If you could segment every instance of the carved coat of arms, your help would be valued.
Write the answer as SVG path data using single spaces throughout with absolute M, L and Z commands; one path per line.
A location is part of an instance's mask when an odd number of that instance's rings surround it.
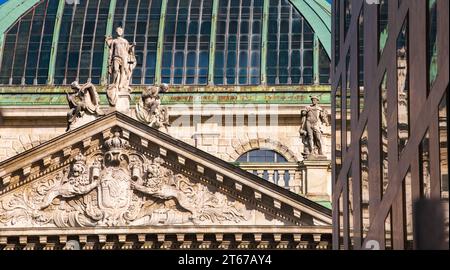
M 162 158 L 150 158 L 134 150 L 122 136 L 120 130 L 116 130 L 112 138 L 106 141 L 103 148 L 87 156 L 79 154 L 74 158 L 69 167 L 64 170 L 45 177 L 24 188 L 19 192 L 0 198 L 0 227 L 32 227 L 36 226 L 59 227 L 120 226 L 134 225 L 221 224 L 225 222 L 240 223 L 247 220 L 247 211 L 243 204 L 229 199 L 226 195 L 209 190 L 206 186 L 195 182 L 181 174 L 176 174 L 168 168 Z

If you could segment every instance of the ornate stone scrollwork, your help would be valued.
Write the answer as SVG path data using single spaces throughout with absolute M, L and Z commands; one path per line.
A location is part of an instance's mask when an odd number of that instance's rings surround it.
M 68 167 L 61 171 L 44 177 L 23 188 L 19 192 L 0 198 L 0 227 L 32 227 L 36 226 L 59 227 L 70 227 L 148 225 L 219 224 L 228 223 L 241 223 L 247 221 L 249 212 L 242 203 L 230 200 L 226 195 L 211 191 L 207 187 L 169 169 L 162 158 L 150 158 L 132 149 L 127 141 L 121 135 L 121 130 L 114 130 L 112 138 L 106 141 L 102 149 L 87 156 L 78 153 Z

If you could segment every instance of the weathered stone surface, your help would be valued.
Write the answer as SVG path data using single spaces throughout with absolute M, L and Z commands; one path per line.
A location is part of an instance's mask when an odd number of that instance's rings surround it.
M 256 207 L 255 202 L 232 192 L 244 192 L 243 187 L 255 186 L 254 179 L 246 179 L 252 174 L 243 174 L 235 169 L 221 167 L 232 165 L 220 164 L 220 160 L 206 161 L 213 157 L 203 153 L 202 156 L 189 157 L 196 151 L 177 153 L 178 158 L 183 157 L 183 163 L 167 161 L 165 157 L 139 150 L 143 140 L 147 141 L 147 148 L 155 148 L 151 145 L 160 140 L 170 149 L 177 147 L 187 148 L 178 141 L 164 141 L 170 138 L 157 138 L 151 129 L 139 131 L 136 126 L 124 124 L 132 119 L 114 113 L 108 117 L 97 119 L 94 123 L 79 130 L 76 134 L 70 133 L 55 140 L 49 145 L 35 147 L 21 158 L 21 163 L 8 162 L 3 164 L 5 174 L 14 173 L 19 179 L 14 181 L 15 185 L 8 189 L 7 183 L 0 187 L 0 228 L 60 228 L 142 226 L 175 226 L 198 225 L 212 226 L 221 225 L 260 226 L 295 225 L 310 220 L 298 221 L 289 211 L 285 213 L 279 212 L 283 204 L 291 204 L 296 211 L 307 211 L 303 216 L 312 215 L 319 219 L 330 220 L 329 214 L 321 215 L 319 208 L 313 211 L 287 197 L 283 198 L 278 197 L 284 193 L 277 190 L 273 206 Z M 202 174 L 215 170 L 222 170 L 220 180 L 213 175 L 218 184 L 212 184 L 196 175 L 197 169 L 192 170 L 186 167 L 194 161 L 198 162 L 206 157 L 205 163 L 201 162 L 194 168 L 202 167 Z M 258 185 L 258 190 L 267 196 L 271 196 L 270 188 L 283 189 L 277 186 L 265 187 L 264 180 L 255 178 L 262 182 Z M 230 191 L 220 185 L 227 183 L 233 178 L 225 172 L 232 172 L 242 175 L 233 176 L 236 189 Z M 71 149 L 67 153 L 69 160 L 63 163 L 53 161 L 59 159 L 64 160 L 64 149 Z M 25 171 L 25 164 L 39 164 L 49 167 L 34 166 Z M 114 124 L 115 118 L 121 116 L 121 128 Z M 20 182 L 23 178 L 20 173 L 32 181 Z M 42 156 L 43 161 L 35 160 L 36 156 Z M 148 136 L 136 138 L 136 133 L 143 135 Z M 105 138 L 98 144 L 98 137 Z M 58 153 L 57 157 L 50 153 Z M 166 153 L 167 157 L 174 155 Z

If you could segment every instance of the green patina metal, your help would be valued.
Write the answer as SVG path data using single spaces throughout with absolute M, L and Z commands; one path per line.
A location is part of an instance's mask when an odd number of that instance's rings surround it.
M 0 33 L 3 34 L 27 11 L 36 4 L 40 2 L 40 0 L 11 0 L 0 6 Z
M 110 3 L 107 22 L 106 32 L 106 36 L 112 35 L 113 29 L 114 17 L 116 5 L 117 0 L 111 0 Z M 106 85 L 108 82 L 108 65 L 109 47 L 108 47 L 105 42 L 103 61 L 102 67 L 101 82 L 102 85 Z
M 317 201 L 315 202 L 329 209 L 332 209 L 332 203 L 328 201 Z
M 2 62 L 3 51 L 4 41 L 4 35 L 2 34 L 0 34 L 0 65 Z
M 327 53 L 331 59 L 331 5 L 324 0 L 289 0 L 294 6 L 302 15 L 308 22 L 319 39 Z
M 29 0 L 25 1 L 17 0 L 10 0 L 0 6 L 0 64 L 3 56 L 4 38 L 5 32 L 27 11 L 41 0 Z
M 314 47 L 313 54 L 314 54 L 313 58 L 314 62 L 313 63 L 314 81 L 315 84 L 320 84 L 320 72 L 319 68 L 320 60 L 320 43 L 317 34 L 314 34 Z
M 161 7 L 159 30 L 157 48 L 156 64 L 155 69 L 155 84 L 157 85 L 161 83 L 161 69 L 163 52 L 164 38 L 165 21 L 167 6 L 167 0 L 163 0 L 161 6 Z
M 208 77 L 208 84 L 213 86 L 214 82 L 214 71 L 215 59 L 216 39 L 216 35 L 217 19 L 219 7 L 219 0 L 213 0 L 212 11 L 211 27 L 210 42 L 209 62 Z
M 431 61 L 430 64 L 429 73 L 429 77 L 430 85 L 432 85 L 436 79 L 437 78 L 438 70 L 437 48 L 437 42 L 438 41 L 434 40 L 434 44 L 430 44 L 429 46 L 432 47 Z M 428 5 L 429 13 L 435 4 L 436 6 L 436 0 L 430 0 L 428 4 Z
M 264 0 L 263 14 L 262 31 L 262 41 L 261 62 L 261 84 L 266 84 L 267 82 L 267 58 L 268 36 L 269 13 L 270 2 L 269 0 Z
M 384 50 L 384 48 L 386 44 L 388 37 L 388 30 L 387 28 L 382 32 L 381 32 L 379 40 L 380 53 L 382 53 Z
M 162 103 L 166 105 L 190 105 L 197 103 L 204 105 L 213 104 L 271 104 L 290 104 L 294 105 L 310 103 L 310 93 L 283 92 L 269 93 L 217 93 L 213 94 L 209 93 L 167 93 L 162 96 Z M 0 94 L 0 106 L 63 106 L 67 105 L 66 95 L 63 93 L 40 93 L 34 94 L 12 93 Z M 324 104 L 330 104 L 331 100 L 331 96 L 329 92 L 320 92 L 320 101 Z M 140 95 L 139 91 L 132 94 L 132 105 L 136 104 L 139 101 Z M 100 96 L 101 104 L 108 104 L 106 96 L 103 92 Z
M 327 92 L 331 91 L 329 85 L 287 85 L 269 86 L 265 85 L 245 86 L 235 86 L 231 85 L 227 86 L 208 86 L 179 85 L 175 86 L 170 86 L 170 93 L 209 93 L 213 94 L 218 93 L 229 93 L 233 92 L 238 93 L 245 93 L 254 92 L 258 93 L 267 92 L 293 92 L 314 93 Z M 0 93 L 9 94 L 13 93 L 22 94 L 49 93 L 63 93 L 71 87 L 69 86 L 55 86 L 43 85 L 41 86 L 0 86 Z M 133 92 L 142 92 L 146 86 L 133 86 Z M 106 90 L 106 86 L 97 86 L 97 91 L 103 94 Z
M 49 85 L 53 85 L 54 81 L 55 68 L 56 62 L 56 58 L 58 45 L 60 32 L 62 18 L 64 9 L 65 1 L 66 0 L 59 0 L 58 8 L 55 20 L 55 26 L 54 28 L 52 44 L 50 57 L 49 64 L 48 78 L 47 81 Z

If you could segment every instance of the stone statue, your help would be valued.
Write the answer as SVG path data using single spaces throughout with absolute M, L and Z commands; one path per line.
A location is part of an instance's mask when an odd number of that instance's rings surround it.
M 67 115 L 68 126 L 66 131 L 73 129 L 93 120 L 100 116 L 104 115 L 104 113 L 100 108 L 100 99 L 95 87 L 92 83 L 81 85 L 76 81 L 71 84 L 71 88 L 74 92 L 70 93 L 66 92 L 67 100 L 69 104 L 70 110 Z
M 72 198 L 79 195 L 84 195 L 88 193 L 98 186 L 98 178 L 94 177 L 91 182 L 89 174 L 88 168 L 86 164 L 86 159 L 81 153 L 75 157 L 75 160 L 71 167 L 70 171 L 60 184 L 55 186 L 51 189 L 48 192 L 43 199 L 39 207 L 41 209 L 47 208 L 51 204 L 55 198 L 59 197 L 66 198 Z
M 129 109 L 129 97 L 132 90 L 130 86 L 130 83 L 133 70 L 136 67 L 135 44 L 131 44 L 123 37 L 124 31 L 122 27 L 116 28 L 117 38 L 113 39 L 111 36 L 106 37 L 106 43 L 109 48 L 109 57 L 108 61 L 109 65 L 110 83 L 107 90 L 107 94 L 110 105 L 117 108 L 120 111 L 125 111 Z M 121 97 L 125 98 L 124 103 L 116 104 Z M 128 108 L 126 108 L 126 104 L 128 104 Z
M 168 84 L 164 84 L 160 87 L 152 86 L 143 91 L 140 101 L 136 106 L 136 111 L 137 119 L 142 122 L 154 128 L 159 129 L 164 128 L 164 131 L 168 133 L 169 120 L 169 116 L 168 112 L 167 107 L 161 105 L 161 101 L 159 93 L 163 93 L 168 91 Z
M 195 192 L 187 181 L 186 185 L 190 186 L 189 191 L 179 189 L 178 181 L 182 180 L 183 178 L 179 179 L 170 171 L 162 167 L 164 160 L 157 158 L 153 161 L 146 165 L 147 169 L 145 180 L 138 176 L 136 176 L 137 182 L 131 182 L 131 187 L 145 194 L 164 200 L 174 200 L 184 209 L 188 211 L 193 215 L 192 219 L 195 219 L 196 212 L 192 204 L 191 199 Z
M 304 146 L 304 150 L 303 155 L 307 158 L 311 156 L 324 156 L 323 151 L 323 147 L 322 134 L 323 132 L 321 128 L 322 124 L 329 126 L 327 116 L 327 112 L 323 108 L 318 105 L 320 99 L 316 96 L 311 96 L 312 104 L 306 107 L 301 113 L 301 118 L 300 135 L 302 139 Z

